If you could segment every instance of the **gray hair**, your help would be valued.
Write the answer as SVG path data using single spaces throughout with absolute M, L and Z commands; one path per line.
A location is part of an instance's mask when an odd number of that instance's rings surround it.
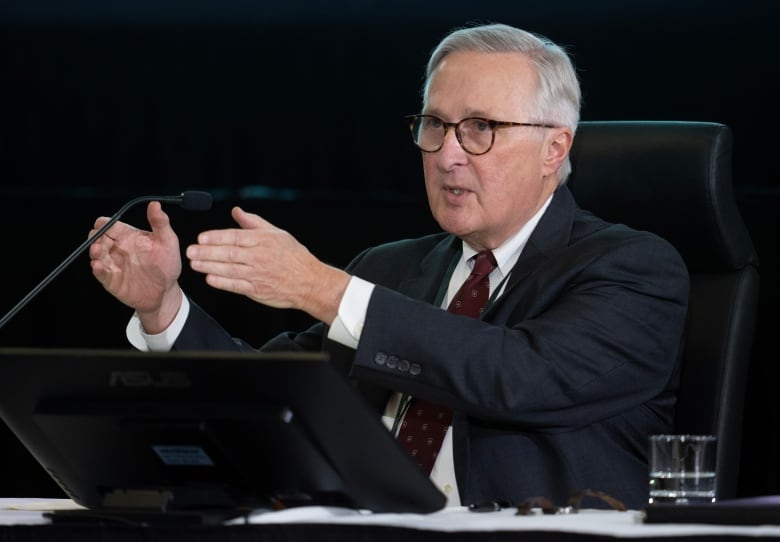
M 575 133 L 579 120 L 581 97 L 581 90 L 574 66 L 566 51 L 560 46 L 542 36 L 503 24 L 491 24 L 457 29 L 446 36 L 432 52 L 427 65 L 422 94 L 423 102 L 427 104 L 429 84 L 432 74 L 446 56 L 453 52 L 468 51 L 491 53 L 518 53 L 527 56 L 536 68 L 539 76 L 540 85 L 534 103 L 529 104 L 531 117 L 528 122 L 549 123 L 568 127 Z M 559 184 L 563 184 L 571 171 L 571 164 L 568 155 L 558 172 Z

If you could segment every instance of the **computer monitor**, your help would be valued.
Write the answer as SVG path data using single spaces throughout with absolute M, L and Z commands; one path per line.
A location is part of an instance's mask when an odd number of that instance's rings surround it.
M 338 373 L 321 353 L 180 352 L 158 353 L 117 350 L 0 348 L 0 416 L 35 458 L 74 501 L 91 510 L 205 511 L 209 510 L 242 511 L 312 504 L 344 506 L 378 512 L 430 513 L 444 507 L 446 499 L 395 440 L 345 377 Z

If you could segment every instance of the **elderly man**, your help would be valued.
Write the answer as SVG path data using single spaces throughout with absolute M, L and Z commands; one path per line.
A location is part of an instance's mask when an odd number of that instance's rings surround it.
M 421 114 L 409 118 L 414 143 L 421 149 L 426 190 L 432 214 L 444 232 L 367 249 L 342 270 L 321 262 L 288 233 L 236 206 L 231 213 L 239 228 L 203 232 L 186 252 L 192 270 L 204 273 L 208 284 L 270 306 L 303 310 L 321 322 L 306 331 L 279 335 L 260 350 L 327 349 L 335 366 L 351 377 L 453 505 L 544 496 L 561 503 L 570 492 L 586 488 L 605 491 L 631 507 L 643 507 L 647 492 L 647 436 L 671 430 L 688 290 L 687 271 L 675 250 L 660 237 L 606 222 L 579 208 L 564 183 L 570 168 L 568 156 L 579 119 L 580 89 L 572 63 L 562 48 L 537 35 L 503 24 L 458 29 L 446 36 L 429 58 Z M 177 283 L 181 270 L 178 240 L 158 202 L 148 205 L 149 233 L 119 222 L 90 251 L 93 273 L 109 292 L 135 310 L 127 331 L 130 342 L 139 349 L 246 349 L 251 347 L 233 338 L 183 294 Z

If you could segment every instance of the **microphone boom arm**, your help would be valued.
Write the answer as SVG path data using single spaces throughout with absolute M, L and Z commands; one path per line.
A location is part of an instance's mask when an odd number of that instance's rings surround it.
M 178 196 L 140 196 L 128 202 L 116 213 L 96 232 L 80 245 L 7 313 L 0 321 L 0 329 L 25 306 L 43 289 L 114 224 L 118 221 L 127 210 L 140 203 L 150 201 L 157 201 L 169 203 L 176 203 L 192 210 L 204 210 L 210 208 L 211 196 L 204 192 L 185 192 Z

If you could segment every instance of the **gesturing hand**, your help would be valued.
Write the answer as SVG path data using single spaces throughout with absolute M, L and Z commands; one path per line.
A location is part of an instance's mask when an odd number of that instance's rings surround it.
M 90 247 L 91 268 L 94 275 L 106 290 L 122 302 L 137 311 L 145 330 L 150 333 L 155 333 L 165 328 L 175 316 L 179 308 L 182 295 L 177 283 L 181 270 L 181 261 L 178 238 L 170 225 L 169 217 L 163 212 L 159 202 L 151 202 L 147 208 L 147 218 L 152 231 L 141 230 L 122 222 L 118 222 Z M 110 219 L 101 216 L 96 221 L 90 236 Z
M 257 215 L 248 213 L 235 206 L 230 214 L 241 228 L 206 231 L 198 235 L 198 243 L 187 248 L 186 254 L 193 269 L 206 274 L 206 283 L 216 288 L 244 295 L 260 303 L 277 308 L 293 308 L 303 310 L 316 318 L 328 323 L 335 319 L 340 301 L 349 280 L 349 275 L 318 260 L 289 233 L 274 226 Z

